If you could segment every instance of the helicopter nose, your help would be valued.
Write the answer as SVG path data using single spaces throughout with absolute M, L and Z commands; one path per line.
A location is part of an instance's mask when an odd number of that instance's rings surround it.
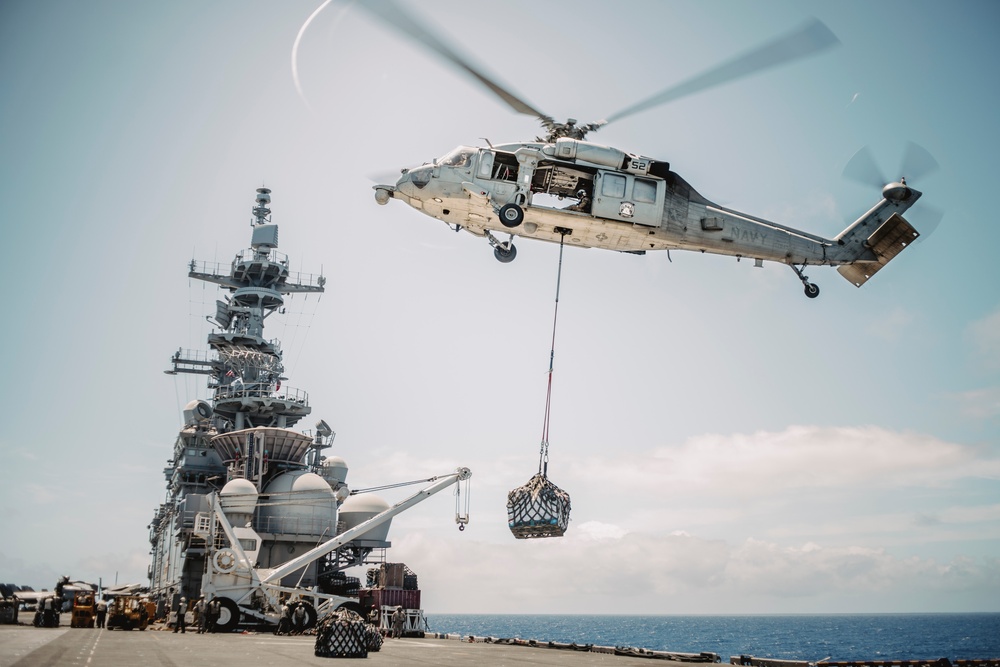
M 417 196 L 417 191 L 423 189 L 430 181 L 433 170 L 433 165 L 424 165 L 422 166 L 408 170 L 402 176 L 397 184 L 397 188 L 406 195 L 413 197 Z
M 417 193 L 417 189 L 410 179 L 409 172 L 404 170 L 403 174 L 396 183 L 396 191 L 412 199 Z

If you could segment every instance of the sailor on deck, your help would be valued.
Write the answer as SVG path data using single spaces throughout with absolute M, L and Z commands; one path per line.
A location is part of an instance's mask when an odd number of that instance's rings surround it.
M 397 606 L 391 617 L 392 629 L 392 638 L 402 638 L 404 626 L 405 624 L 406 616 L 403 610 L 402 606 Z
M 186 596 L 181 596 L 179 599 L 176 610 L 176 618 L 173 632 L 177 633 L 179 629 L 181 633 L 186 633 L 186 615 L 188 603 Z

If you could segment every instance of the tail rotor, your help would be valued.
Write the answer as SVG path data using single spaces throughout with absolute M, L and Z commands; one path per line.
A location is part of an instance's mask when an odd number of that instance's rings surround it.
M 910 141 L 906 144 L 898 172 L 898 183 L 904 186 L 918 183 L 940 169 L 940 165 L 930 152 L 914 142 Z M 877 163 L 869 146 L 865 146 L 858 150 L 845 166 L 843 173 L 844 178 L 868 187 L 873 187 L 882 190 L 892 184 Z M 922 204 L 913 209 L 912 215 L 916 228 L 922 233 L 917 243 L 929 236 L 938 226 L 943 218 L 943 211 L 931 205 Z

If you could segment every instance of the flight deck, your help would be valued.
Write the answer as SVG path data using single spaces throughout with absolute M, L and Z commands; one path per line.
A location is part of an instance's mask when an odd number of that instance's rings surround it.
M 338 659 L 315 657 L 314 652 L 315 636 L 282 636 L 266 633 L 199 634 L 190 631 L 184 634 L 156 630 L 130 631 L 99 629 L 73 629 L 65 625 L 55 628 L 36 628 L 29 625 L 2 625 L 0 629 L 0 667 L 134 667 L 138 665 L 180 667 L 248 667 L 282 665 L 319 665 L 330 667 L 344 663 L 357 664 L 357 659 Z M 589 652 L 431 638 L 386 639 L 380 651 L 369 653 L 364 664 L 390 666 L 423 665 L 447 667 L 510 667 L 524 665 L 563 667 L 628 667 L 654 664 L 680 666 L 679 662 Z

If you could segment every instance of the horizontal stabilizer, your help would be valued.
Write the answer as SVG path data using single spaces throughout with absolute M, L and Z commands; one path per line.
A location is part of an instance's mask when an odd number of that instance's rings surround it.
M 874 254 L 876 259 L 872 261 L 860 261 L 852 264 L 839 266 L 837 270 L 849 281 L 859 287 L 865 283 L 884 266 L 918 238 L 919 234 L 900 214 L 893 214 L 868 238 L 866 245 Z

